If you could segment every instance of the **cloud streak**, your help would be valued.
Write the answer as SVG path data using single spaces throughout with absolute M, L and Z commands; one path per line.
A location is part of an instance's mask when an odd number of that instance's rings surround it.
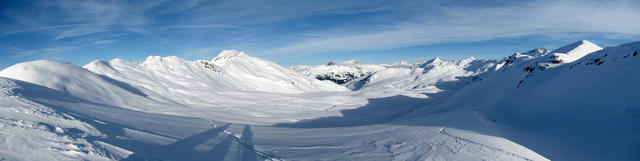
M 178 54 L 195 59 L 207 59 L 223 49 L 234 49 L 246 51 L 256 55 L 281 59 L 303 55 L 323 54 L 328 55 L 345 52 L 352 53 L 377 50 L 398 49 L 419 45 L 446 43 L 460 43 L 532 36 L 539 36 L 551 39 L 582 39 L 591 35 L 612 39 L 632 39 L 640 37 L 640 21 L 639 2 L 628 0 L 590 1 L 550 1 L 540 0 L 512 1 L 508 0 L 500 1 L 449 0 L 435 1 L 410 0 L 400 1 L 359 0 L 295 1 L 281 0 L 267 1 L 245 0 L 223 0 L 219 1 L 199 0 L 172 1 L 166 0 L 136 1 L 104 0 L 29 1 L 26 5 L 5 4 L 0 16 L 0 37 L 7 38 L 0 43 L 6 53 L 18 55 L 4 57 L 19 58 L 45 58 L 49 53 L 71 57 L 72 53 L 99 53 L 108 54 L 111 50 L 132 51 L 131 55 L 168 54 Z M 108 46 L 108 48 L 95 48 L 98 46 Z
M 561 1 L 557 2 L 543 1 L 536 1 L 512 5 L 493 7 L 486 7 L 460 6 L 454 7 L 438 5 L 428 6 L 439 13 L 426 13 L 418 16 L 417 21 L 397 23 L 393 26 L 363 34 L 325 33 L 323 37 L 308 39 L 299 43 L 293 43 L 289 45 L 265 50 L 261 53 L 268 54 L 296 54 L 305 53 L 309 54 L 339 51 L 383 49 L 394 48 L 437 43 L 478 41 L 532 35 L 547 35 L 581 33 L 620 34 L 636 36 L 640 35 L 640 12 L 638 12 L 638 3 L 631 1 L 608 1 L 604 2 L 586 1 Z

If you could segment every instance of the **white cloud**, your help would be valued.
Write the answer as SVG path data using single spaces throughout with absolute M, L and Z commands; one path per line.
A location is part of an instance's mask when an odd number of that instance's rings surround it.
M 632 35 L 637 37 L 640 33 L 640 15 L 638 3 L 630 1 L 607 1 L 603 2 L 587 1 L 536 1 L 512 5 L 489 7 L 461 6 L 449 8 L 445 6 L 429 6 L 438 13 L 429 12 L 419 16 L 415 21 L 398 23 L 392 28 L 387 27 L 361 34 L 343 34 L 348 32 L 341 31 L 337 34 L 333 33 L 325 33 L 323 37 L 307 39 L 299 43 L 294 43 L 287 46 L 274 48 L 262 51 L 263 54 L 284 54 L 319 53 L 335 51 L 381 49 L 403 47 L 415 45 L 449 42 L 465 42 L 487 40 L 501 38 L 534 35 L 551 35 L 562 34 L 570 36 L 574 33 L 581 34 L 587 33 Z
M 197 25 L 181 25 L 167 26 L 163 28 L 168 28 L 185 29 L 192 29 L 209 28 L 241 28 L 236 26 L 231 25 L 219 24 L 201 24 Z
M 49 59 L 53 59 L 59 57 L 58 54 L 59 54 L 70 51 L 76 49 L 76 47 L 68 46 L 61 46 L 57 47 L 50 47 L 38 49 L 25 50 L 17 48 L 13 48 L 9 51 L 14 54 L 11 55 L 12 58 L 33 58 L 42 59 L 44 58 Z

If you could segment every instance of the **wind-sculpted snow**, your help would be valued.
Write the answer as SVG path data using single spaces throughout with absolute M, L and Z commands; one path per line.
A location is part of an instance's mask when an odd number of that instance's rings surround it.
M 82 67 L 51 61 L 36 61 L 20 63 L 0 71 L 0 160 L 314 160 L 621 160 L 639 160 L 640 128 L 640 70 L 640 41 L 602 49 L 587 41 L 580 41 L 552 51 L 540 48 L 523 53 L 517 53 L 502 60 L 442 60 L 438 58 L 415 64 L 367 65 L 352 61 L 321 66 L 302 66 L 291 69 L 236 51 L 224 51 L 210 61 L 203 60 L 189 61 L 176 57 L 150 57 L 139 63 L 119 59 L 92 62 Z M 318 74 L 325 74 L 330 81 L 316 80 Z M 560 54 L 569 55 L 577 60 L 555 57 Z
M 0 160 L 110 160 L 110 158 L 97 148 L 101 145 L 93 144 L 85 138 L 88 136 L 102 136 L 102 133 L 90 125 L 84 122 L 76 120 L 74 116 L 63 113 L 20 96 L 25 90 L 40 89 L 46 89 L 46 88 L 24 82 L 4 78 L 0 77 Z M 43 96 L 55 98 L 57 96 Z M 43 93 L 32 93 L 35 94 L 45 94 Z

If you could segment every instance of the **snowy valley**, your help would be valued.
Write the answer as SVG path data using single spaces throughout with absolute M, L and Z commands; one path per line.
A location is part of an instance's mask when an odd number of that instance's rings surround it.
M 19 63 L 0 71 L 0 142 L 0 161 L 5 160 L 640 160 L 640 41 L 603 48 L 585 39 L 554 50 L 538 48 L 496 60 L 484 60 L 473 58 L 450 60 L 435 58 L 420 63 L 363 64 L 356 61 L 332 62 L 325 65 L 287 67 L 234 50 L 226 50 L 210 60 L 187 60 L 172 56 L 168 57 L 150 56 L 140 63 L 119 59 L 107 61 L 97 60 L 83 66 L 47 60 L 41 60 Z

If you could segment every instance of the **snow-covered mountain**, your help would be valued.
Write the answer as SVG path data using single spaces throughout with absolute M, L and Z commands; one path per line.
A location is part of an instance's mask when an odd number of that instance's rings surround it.
M 469 108 L 479 113 L 491 121 L 527 134 L 507 134 L 504 136 L 546 156 L 553 156 L 559 160 L 634 160 L 638 157 L 629 151 L 635 151 L 640 142 L 640 138 L 636 135 L 640 130 L 640 118 L 638 114 L 640 102 L 636 97 L 640 95 L 640 87 L 637 83 L 640 79 L 640 71 L 638 67 L 640 56 L 635 56 L 640 50 L 640 41 L 607 48 L 600 50 L 597 46 L 586 43 L 590 50 L 584 50 L 583 45 L 587 41 L 581 41 L 561 48 L 568 53 L 575 54 L 582 57 L 574 61 L 565 61 L 556 66 L 551 68 L 528 70 L 526 66 L 519 66 L 539 63 L 535 56 L 519 56 L 519 60 L 509 65 L 505 69 L 489 73 L 482 81 L 473 83 L 457 91 L 445 101 L 435 109 L 425 109 L 425 111 L 450 110 L 465 108 Z M 536 143 L 532 137 L 537 137 L 549 143 Z M 576 48 L 566 50 L 568 46 Z
M 281 93 L 299 93 L 315 91 L 344 91 L 345 89 L 332 83 L 323 81 L 314 80 L 269 61 L 254 57 L 249 56 L 244 53 L 233 50 L 225 50 L 210 61 L 201 60 L 195 61 L 187 61 L 174 56 L 168 57 L 150 56 L 141 63 L 134 63 L 119 59 L 115 59 L 109 62 L 99 61 L 95 61 L 83 67 L 95 73 L 106 76 L 132 84 L 142 85 L 146 88 L 163 87 L 166 89 L 177 86 L 186 88 L 190 90 L 198 90 L 219 91 L 228 89 L 248 91 L 270 92 Z M 168 81 L 173 84 L 160 84 Z
M 325 65 L 311 66 L 302 65 L 291 67 L 296 71 L 305 75 L 309 76 L 314 77 L 319 80 L 329 80 L 337 84 L 344 85 L 354 80 L 371 75 L 375 72 L 386 68 L 386 65 L 362 64 L 354 60 L 350 60 L 343 62 L 330 62 Z
M 295 66 L 291 68 L 302 74 L 313 77 L 319 80 L 330 80 L 335 83 L 342 85 L 354 91 L 368 91 L 364 93 L 376 92 L 378 96 L 388 96 L 380 93 L 387 93 L 391 95 L 402 93 L 407 96 L 424 97 L 423 93 L 435 93 L 442 90 L 434 86 L 436 83 L 459 80 L 456 77 L 465 77 L 474 76 L 491 70 L 495 70 L 498 61 L 490 60 L 477 60 L 473 57 L 462 60 L 454 60 L 450 61 L 437 58 L 420 63 L 411 64 L 406 62 L 401 62 L 389 65 L 383 64 L 384 65 L 362 64 L 353 60 L 342 62 L 330 62 L 326 65 L 310 66 Z M 480 79 L 476 77 L 472 79 Z
M 361 91 L 372 92 L 402 93 L 408 96 L 414 96 L 421 97 L 425 93 L 436 93 L 442 91 L 440 88 L 454 88 L 453 86 L 463 85 L 467 81 L 472 81 L 480 78 L 475 76 L 485 72 L 494 70 L 498 61 L 490 60 L 477 60 L 473 57 L 465 59 L 448 61 L 436 58 L 420 63 L 411 64 L 403 63 L 398 63 L 388 67 L 362 79 L 353 82 L 347 85 L 352 89 Z M 439 83 L 456 81 L 460 79 L 465 79 L 461 84 L 444 87 L 439 87 L 434 86 Z
M 540 48 L 512 55 L 500 60 L 444 60 L 437 58 L 416 64 L 402 63 L 387 65 L 362 64 L 352 61 L 316 66 L 283 67 L 271 62 L 232 50 L 224 51 L 210 61 L 205 60 L 189 61 L 174 57 L 149 57 L 140 63 L 117 59 L 109 61 L 95 61 L 81 67 L 70 64 L 43 60 L 20 63 L 0 71 L 0 154 L 0 160 L 275 160 L 561 160 L 638 160 L 637 150 L 640 143 L 640 101 L 635 97 L 640 96 L 640 54 L 640 41 L 602 49 L 593 43 L 583 40 L 552 51 Z
M 92 102 L 113 106 L 154 113 L 196 117 L 207 117 L 214 116 L 221 120 L 249 123 L 272 123 L 286 121 L 293 121 L 306 118 L 316 117 L 315 114 L 301 115 L 303 113 L 338 105 L 333 110 L 353 107 L 367 99 L 362 98 L 346 99 L 351 101 L 338 100 L 333 98 L 335 94 L 325 95 L 321 92 L 331 92 L 338 93 L 350 91 L 346 88 L 328 81 L 320 81 L 297 73 L 292 70 L 262 59 L 252 57 L 240 52 L 229 50 L 221 53 L 211 61 L 200 60 L 194 61 L 187 61 L 174 56 L 164 57 L 151 56 L 142 62 L 137 63 L 119 59 L 108 61 L 94 61 L 82 67 L 69 64 L 50 61 L 36 61 L 20 63 L 0 71 L 0 76 L 24 81 L 44 86 Z M 321 93 L 313 97 L 300 97 L 305 93 Z M 262 107 L 255 106 L 256 102 L 262 102 Z M 259 116 L 262 120 L 258 118 L 247 119 L 245 118 Z

